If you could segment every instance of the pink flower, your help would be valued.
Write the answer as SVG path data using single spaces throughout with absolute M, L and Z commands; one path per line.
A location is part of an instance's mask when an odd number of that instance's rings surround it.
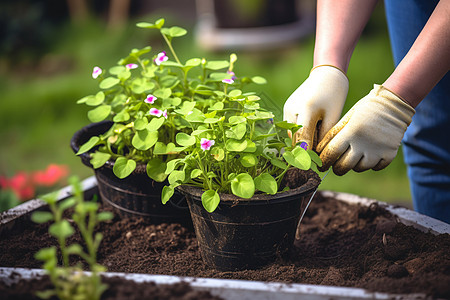
M 163 117 L 167 119 L 168 117 L 167 110 L 164 110 L 162 113 L 162 115 L 165 116 Z
M 148 97 L 143 101 L 150 104 L 152 104 L 156 101 L 154 100 L 157 100 L 157 97 L 156 97 L 151 94 L 150 94 L 146 96 Z
M 134 69 L 138 68 L 138 65 L 133 63 L 129 63 L 131 64 L 127 64 L 126 67 L 126 68 L 130 69 Z
M 201 148 L 203 151 L 208 150 L 215 144 L 215 141 L 213 140 L 209 140 L 205 138 L 202 138 L 200 144 Z
M 151 108 L 149 112 L 149 114 L 157 117 L 161 117 L 161 116 L 163 113 L 164 112 L 156 108 Z
M 235 73 L 232 71 L 228 70 L 227 73 L 227 74 L 231 75 L 231 79 L 234 80 L 238 77 L 235 76 Z
M 231 79 L 223 79 L 222 82 L 228 84 L 233 84 L 234 82 L 234 80 L 230 78 Z
M 95 79 L 99 77 L 100 75 L 101 73 L 102 75 L 102 69 L 96 66 L 96 67 L 93 68 L 92 77 Z
M 166 56 L 166 52 L 165 51 L 161 51 L 163 52 L 160 52 L 154 60 L 155 64 L 159 66 L 161 63 L 168 60 L 168 56 Z

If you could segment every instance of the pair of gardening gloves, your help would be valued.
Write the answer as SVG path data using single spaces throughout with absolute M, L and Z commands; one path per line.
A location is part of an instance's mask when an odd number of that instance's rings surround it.
M 395 157 L 404 134 L 415 112 L 414 108 L 392 92 L 380 85 L 375 85 L 368 95 L 360 100 L 339 120 L 347 96 L 349 83 L 345 74 L 338 68 L 327 65 L 323 65 L 314 68 L 304 83 L 289 97 L 284 106 L 284 119 L 289 122 L 304 125 L 293 137 L 294 142 L 306 142 L 309 149 L 317 150 L 324 165 L 319 170 L 324 171 L 333 166 L 333 172 L 338 175 L 343 175 L 350 170 L 361 172 L 369 169 L 380 170 L 386 167 Z

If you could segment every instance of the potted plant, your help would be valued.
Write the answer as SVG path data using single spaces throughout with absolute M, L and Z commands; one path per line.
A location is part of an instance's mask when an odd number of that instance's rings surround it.
M 83 163 L 94 169 L 103 201 L 118 209 L 120 213 L 148 216 L 157 222 L 170 221 L 181 221 L 187 217 L 190 219 L 188 209 L 182 196 L 176 193 L 167 206 L 162 205 L 160 200 L 162 187 L 167 184 L 167 178 L 170 173 L 165 170 L 172 167 L 184 155 L 183 151 L 187 146 L 181 146 L 183 137 L 189 137 L 192 131 L 189 121 L 200 112 L 214 113 L 214 95 L 223 89 L 222 79 L 231 80 L 232 74 L 225 71 L 233 69 L 227 60 L 212 61 L 195 57 L 181 62 L 172 45 L 173 39 L 184 35 L 188 32 L 179 26 L 164 27 L 164 19 L 159 19 L 154 23 L 140 22 L 137 27 L 159 30 L 169 49 L 152 55 L 150 46 L 140 49 L 133 49 L 128 56 L 120 60 L 117 65 L 106 71 L 98 67 L 94 68 L 92 77 L 99 81 L 100 92 L 84 97 L 77 102 L 94 108 L 88 112 L 88 118 L 92 123 L 75 133 L 71 142 L 72 148 L 76 154 L 81 156 Z M 256 77 L 242 79 L 247 83 L 265 83 L 264 78 Z M 195 114 L 187 117 L 193 110 Z M 177 136 L 179 144 L 175 143 Z
M 202 110 L 195 107 L 183 118 L 190 125 L 190 134 L 181 131 L 175 137 L 178 147 L 182 147 L 184 155 L 173 160 L 167 164 L 166 172 L 169 184 L 163 188 L 162 202 L 167 203 L 176 190 L 186 195 L 203 258 L 208 265 L 221 270 L 231 270 L 259 267 L 273 260 L 276 256 L 285 252 L 292 246 L 296 229 L 300 216 L 302 200 L 310 196 L 318 187 L 320 180 L 317 174 L 310 169 L 312 161 L 321 166 L 320 158 L 303 143 L 297 146 L 288 135 L 287 131 L 296 132 L 301 126 L 284 122 L 273 122 L 274 115 L 260 106 L 258 97 L 255 92 L 244 90 L 247 84 L 253 82 L 265 82 L 261 77 L 250 79 L 246 77 L 241 77 L 233 72 L 236 55 L 232 54 L 227 72 L 211 74 L 209 78 L 220 78 L 221 82 L 211 80 L 214 86 L 209 89 L 210 95 Z

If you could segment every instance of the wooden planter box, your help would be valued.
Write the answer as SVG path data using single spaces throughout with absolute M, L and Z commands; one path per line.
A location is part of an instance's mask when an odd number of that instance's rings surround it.
M 208 290 L 214 295 L 227 299 L 299 299 L 304 296 L 310 299 L 423 299 L 427 296 L 423 294 L 395 294 L 372 292 L 359 288 L 353 288 L 303 284 L 292 284 L 269 282 L 186 277 L 145 274 L 131 274 L 106 272 L 104 276 L 118 276 L 138 282 L 154 282 L 158 284 L 169 284 L 181 282 L 188 282 L 194 290 Z M 381 203 L 387 210 L 397 217 L 399 222 L 412 226 L 424 232 L 430 232 L 436 235 L 450 232 L 450 225 L 410 210 Z M 0 214 L 0 233 L 20 225 L 21 221 L 30 218 L 32 211 L 45 209 L 46 205 L 41 200 L 35 199 Z M 2 267 L 0 271 L 0 281 L 10 285 L 21 279 L 32 279 L 44 275 L 44 270 L 38 269 L 8 268 Z M 326 191 L 322 191 L 322 195 L 332 197 L 340 201 L 368 206 L 377 201 L 349 194 Z M 97 193 L 97 184 L 94 176 L 82 181 L 86 199 Z M 59 201 L 65 199 L 71 195 L 71 187 L 66 187 L 60 191 Z

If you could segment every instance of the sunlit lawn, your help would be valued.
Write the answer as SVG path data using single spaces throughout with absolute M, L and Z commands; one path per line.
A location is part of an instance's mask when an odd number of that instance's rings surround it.
M 93 22 L 77 28 L 63 28 L 52 46 L 51 58 L 63 57 L 71 62 L 70 70 L 57 73 L 50 76 L 44 76 L 33 69 L 25 73 L 3 68 L 0 74 L 0 134 L 1 138 L 0 153 L 0 174 L 11 175 L 20 170 L 30 170 L 43 169 L 50 163 L 65 164 L 69 166 L 72 173 L 84 177 L 91 176 L 93 172 L 82 164 L 69 147 L 70 139 L 74 132 L 89 122 L 86 116 L 87 108 L 76 104 L 76 100 L 95 91 L 97 82 L 89 76 L 93 66 L 98 65 L 107 68 L 115 64 L 118 59 L 126 55 L 131 48 L 145 46 L 151 41 L 157 52 L 163 47 L 156 33 L 134 28 L 134 19 L 124 31 L 107 33 L 99 23 Z M 277 106 L 277 113 L 281 112 L 284 101 L 307 76 L 312 64 L 313 36 L 292 46 L 269 52 L 237 52 L 238 62 L 235 72 L 239 74 L 264 76 L 269 83 L 260 91 L 264 99 Z M 393 68 L 387 35 L 384 27 L 379 31 L 373 30 L 360 41 L 351 62 L 348 74 L 351 84 L 345 111 L 355 102 L 369 92 L 374 83 L 382 83 Z M 405 170 L 400 154 L 388 168 L 380 172 L 350 173 L 341 177 L 330 173 L 320 188 L 356 194 L 385 201 L 404 201 L 408 203 L 410 198 Z M 229 52 L 210 54 L 198 49 L 194 42 L 192 30 L 189 35 L 174 43 L 182 60 L 192 57 L 228 58 Z

